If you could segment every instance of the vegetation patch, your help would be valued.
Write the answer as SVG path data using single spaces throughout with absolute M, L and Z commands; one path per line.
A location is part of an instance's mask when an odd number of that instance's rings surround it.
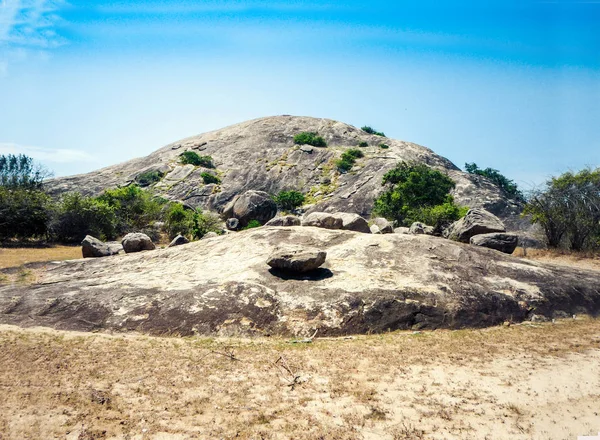
M 294 143 L 300 145 L 309 145 L 317 147 L 325 147 L 327 146 L 326 142 L 323 137 L 319 136 L 316 132 L 302 132 L 294 136 Z
M 379 147 L 382 149 L 389 149 L 389 145 L 385 144 L 386 143 L 383 143 L 379 144 Z
M 241 230 L 246 230 L 260 227 L 263 225 L 257 220 L 253 219 L 248 222 L 248 224 Z
M 368 147 L 368 143 L 364 141 L 360 141 L 358 144 L 358 147 L 364 148 Z
M 199 209 L 194 210 L 185 208 L 181 203 L 171 203 L 166 213 L 165 220 L 165 225 L 167 233 L 171 239 L 180 234 L 192 239 L 200 239 L 209 232 L 214 232 L 218 234 L 222 234 L 221 221 L 216 214 L 208 213 L 204 213 Z
M 180 154 L 180 162 L 183 164 L 190 164 L 196 166 L 200 166 L 206 168 L 214 168 L 213 160 L 211 156 L 199 156 L 196 152 L 192 151 L 186 151 Z
M 339 172 L 345 173 L 352 169 L 356 162 L 356 159 L 364 157 L 364 153 L 358 149 L 349 149 L 343 153 L 340 159 L 335 162 L 336 166 Z
M 136 183 L 142 187 L 145 187 L 151 185 L 160 181 L 165 174 L 157 170 L 150 170 L 145 172 L 138 175 L 135 179 Z
M 202 172 L 201 175 L 202 179 L 205 184 L 219 184 L 221 183 L 221 179 L 217 176 L 211 173 L 207 172 Z
M 438 233 L 452 222 L 457 220 L 466 214 L 469 208 L 457 206 L 449 193 L 455 186 L 455 182 L 448 176 L 426 165 L 418 163 L 400 162 L 395 168 L 389 171 L 384 175 L 382 184 L 387 185 L 387 189 L 375 200 L 373 213 L 408 227 L 414 222 L 419 221 L 433 226 Z
M 587 168 L 576 173 L 567 172 L 546 182 L 544 189 L 532 193 L 524 210 L 524 215 L 530 215 L 532 223 L 540 225 L 544 232 L 548 246 L 554 248 L 561 247 L 575 251 L 600 249 L 600 168 L 594 170 Z
M 474 174 L 486 177 L 502 190 L 507 196 L 514 198 L 520 201 L 524 201 L 525 199 L 523 193 L 518 188 L 516 183 L 503 175 L 497 170 L 491 168 L 481 169 L 474 163 L 465 163 L 465 170 L 470 174 Z
M 369 134 L 385 137 L 385 134 L 376 130 L 369 126 L 365 126 L 361 127 L 361 130 Z
M 305 195 L 299 191 L 291 190 L 289 191 L 281 191 L 275 196 L 273 198 L 279 208 L 284 211 L 290 211 L 303 205 L 305 199 Z

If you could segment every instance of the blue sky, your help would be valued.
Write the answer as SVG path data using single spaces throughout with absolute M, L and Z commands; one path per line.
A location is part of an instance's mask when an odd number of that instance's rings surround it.
M 122 1 L 0 0 L 0 153 L 21 152 L 34 156 L 59 175 L 79 173 L 147 154 L 176 139 L 261 116 L 288 114 L 333 118 L 358 126 L 370 124 L 391 137 L 423 144 L 461 166 L 467 161 L 497 168 L 526 188 L 542 183 L 547 177 L 567 170 L 600 164 L 600 1 L 369 1 L 322 2 L 310 1 Z

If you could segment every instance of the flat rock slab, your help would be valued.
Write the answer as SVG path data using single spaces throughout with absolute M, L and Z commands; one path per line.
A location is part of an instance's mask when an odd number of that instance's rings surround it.
M 317 328 L 319 335 L 342 335 L 402 329 L 482 327 L 501 324 L 505 320 L 522 321 L 535 315 L 549 317 L 600 312 L 600 272 L 533 262 L 488 249 L 425 235 L 387 234 L 367 234 L 350 231 L 299 227 L 263 227 L 240 233 L 149 252 L 119 255 L 103 259 L 85 259 L 49 264 L 38 272 L 35 285 L 0 285 L 0 323 L 27 326 L 47 326 L 59 329 L 137 331 L 155 334 L 208 335 L 281 335 L 312 334 Z M 327 259 L 317 276 L 279 277 L 272 274 L 266 260 L 275 249 L 284 246 L 319 249 L 327 252 Z

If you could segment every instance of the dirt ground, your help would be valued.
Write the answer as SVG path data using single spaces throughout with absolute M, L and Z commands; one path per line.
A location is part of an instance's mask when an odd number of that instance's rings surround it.
M 514 256 L 552 264 L 564 265 L 572 267 L 577 267 L 583 269 L 600 270 L 600 253 L 586 252 L 573 252 L 561 250 L 548 250 L 527 249 L 525 253 L 522 248 L 517 248 L 513 254 Z
M 22 329 L 8 326 L 0 327 L 0 439 L 12 439 L 282 439 L 576 439 L 578 435 L 596 435 L 600 430 L 600 320 L 578 317 L 574 320 L 497 327 L 481 330 L 406 332 L 333 339 L 318 339 L 306 344 L 283 339 L 161 338 L 136 335 L 87 334 L 40 329 Z

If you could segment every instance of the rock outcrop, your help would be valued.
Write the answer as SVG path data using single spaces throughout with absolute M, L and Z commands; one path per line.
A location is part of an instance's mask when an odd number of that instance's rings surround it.
M 452 224 L 446 231 L 444 235 L 451 239 L 467 243 L 474 235 L 501 232 L 506 232 L 505 226 L 501 220 L 491 213 L 483 209 L 474 208 L 469 210 L 465 216 Z
M 394 231 L 393 225 L 386 219 L 381 217 L 377 217 L 372 220 L 372 225 L 377 227 L 379 231 L 379 233 L 384 234 L 393 233 Z
M 152 241 L 149 236 L 143 233 L 138 232 L 136 233 L 130 233 L 124 236 L 122 240 L 122 244 L 123 248 L 126 253 L 132 253 L 150 250 L 154 250 L 156 247 Z
M 292 215 L 287 215 L 285 216 L 276 217 L 268 221 L 264 226 L 279 226 L 283 227 L 294 226 L 300 226 L 301 222 L 300 218 Z
M 426 225 L 426 224 L 419 222 L 413 222 L 410 227 L 408 232 L 411 234 L 419 234 L 434 235 L 435 230 L 434 227 Z
M 262 225 L 266 223 L 276 215 L 277 211 L 277 206 L 267 192 L 251 190 L 243 193 L 235 197 L 223 210 L 223 217 L 227 219 L 233 218 L 238 219 L 240 228 L 247 226 L 250 221 L 254 220 L 258 221 Z
M 93 258 L 104 257 L 118 254 L 120 247 L 112 246 L 90 235 L 86 235 L 86 236 L 81 243 L 82 249 L 82 254 L 83 258 Z
M 328 119 L 288 116 L 276 116 L 249 121 L 174 142 L 147 156 L 109 167 L 88 174 L 51 179 L 46 186 L 55 195 L 69 191 L 79 191 L 87 195 L 97 195 L 105 189 L 130 184 L 146 171 L 157 170 L 163 175 L 160 181 L 147 185 L 148 190 L 167 199 L 181 201 L 191 207 L 220 212 L 236 196 L 250 190 L 263 191 L 273 195 L 283 190 L 294 189 L 317 195 L 312 198 L 310 212 L 351 212 L 370 218 L 374 200 L 382 191 L 382 176 L 403 159 L 427 164 L 448 174 L 457 183 L 453 194 L 458 204 L 472 208 L 482 207 L 501 217 L 509 225 L 518 223 L 521 209 L 518 203 L 508 198 L 486 178 L 461 172 L 453 163 L 425 147 L 412 143 L 369 134 L 354 126 Z M 218 185 L 205 184 L 201 174 L 207 169 L 180 164 L 179 157 L 184 150 L 211 156 L 222 183 Z M 357 161 L 358 165 L 352 173 L 339 174 L 333 164 L 346 149 L 357 145 L 362 140 L 370 146 L 361 149 L 365 156 Z M 327 148 L 294 145 L 293 136 L 304 131 L 316 132 L 326 140 Z M 384 150 L 377 146 L 382 142 L 390 147 Z
M 302 222 L 302 226 L 309 226 L 328 229 L 342 229 L 343 225 L 343 221 L 341 217 L 335 216 L 335 215 L 322 212 L 313 212 L 303 217 Z
M 271 268 L 280 270 L 285 272 L 302 273 L 312 271 L 320 267 L 325 261 L 327 253 L 316 249 L 294 248 L 290 248 L 286 249 L 276 249 L 268 258 L 267 263 Z
M 367 220 L 357 214 L 347 213 L 335 213 L 334 217 L 340 218 L 342 221 L 342 225 L 341 229 L 365 233 L 370 233 L 370 228 L 368 224 Z
M 323 336 L 387 331 L 396 329 L 447 328 L 497 325 L 507 320 L 518 322 L 536 315 L 550 318 L 581 313 L 600 314 L 600 272 L 540 263 L 514 257 L 493 250 L 431 236 L 398 234 L 376 235 L 350 231 L 300 227 L 263 227 L 174 247 L 101 259 L 85 259 L 49 264 L 38 270 L 35 284 L 0 285 L 0 323 L 27 326 L 47 326 L 61 329 L 135 331 L 157 334 L 250 335 L 292 335 L 317 333 Z M 266 262 L 275 249 L 288 246 L 327 251 L 327 260 L 317 271 L 297 276 L 273 274 Z
M 181 235 L 177 235 L 170 243 L 168 246 L 169 247 L 177 246 L 189 243 L 189 240 L 185 237 Z
M 471 237 L 470 244 L 497 250 L 504 253 L 512 254 L 516 248 L 519 242 L 519 238 L 516 234 L 504 233 L 490 233 L 486 234 L 482 234 Z

